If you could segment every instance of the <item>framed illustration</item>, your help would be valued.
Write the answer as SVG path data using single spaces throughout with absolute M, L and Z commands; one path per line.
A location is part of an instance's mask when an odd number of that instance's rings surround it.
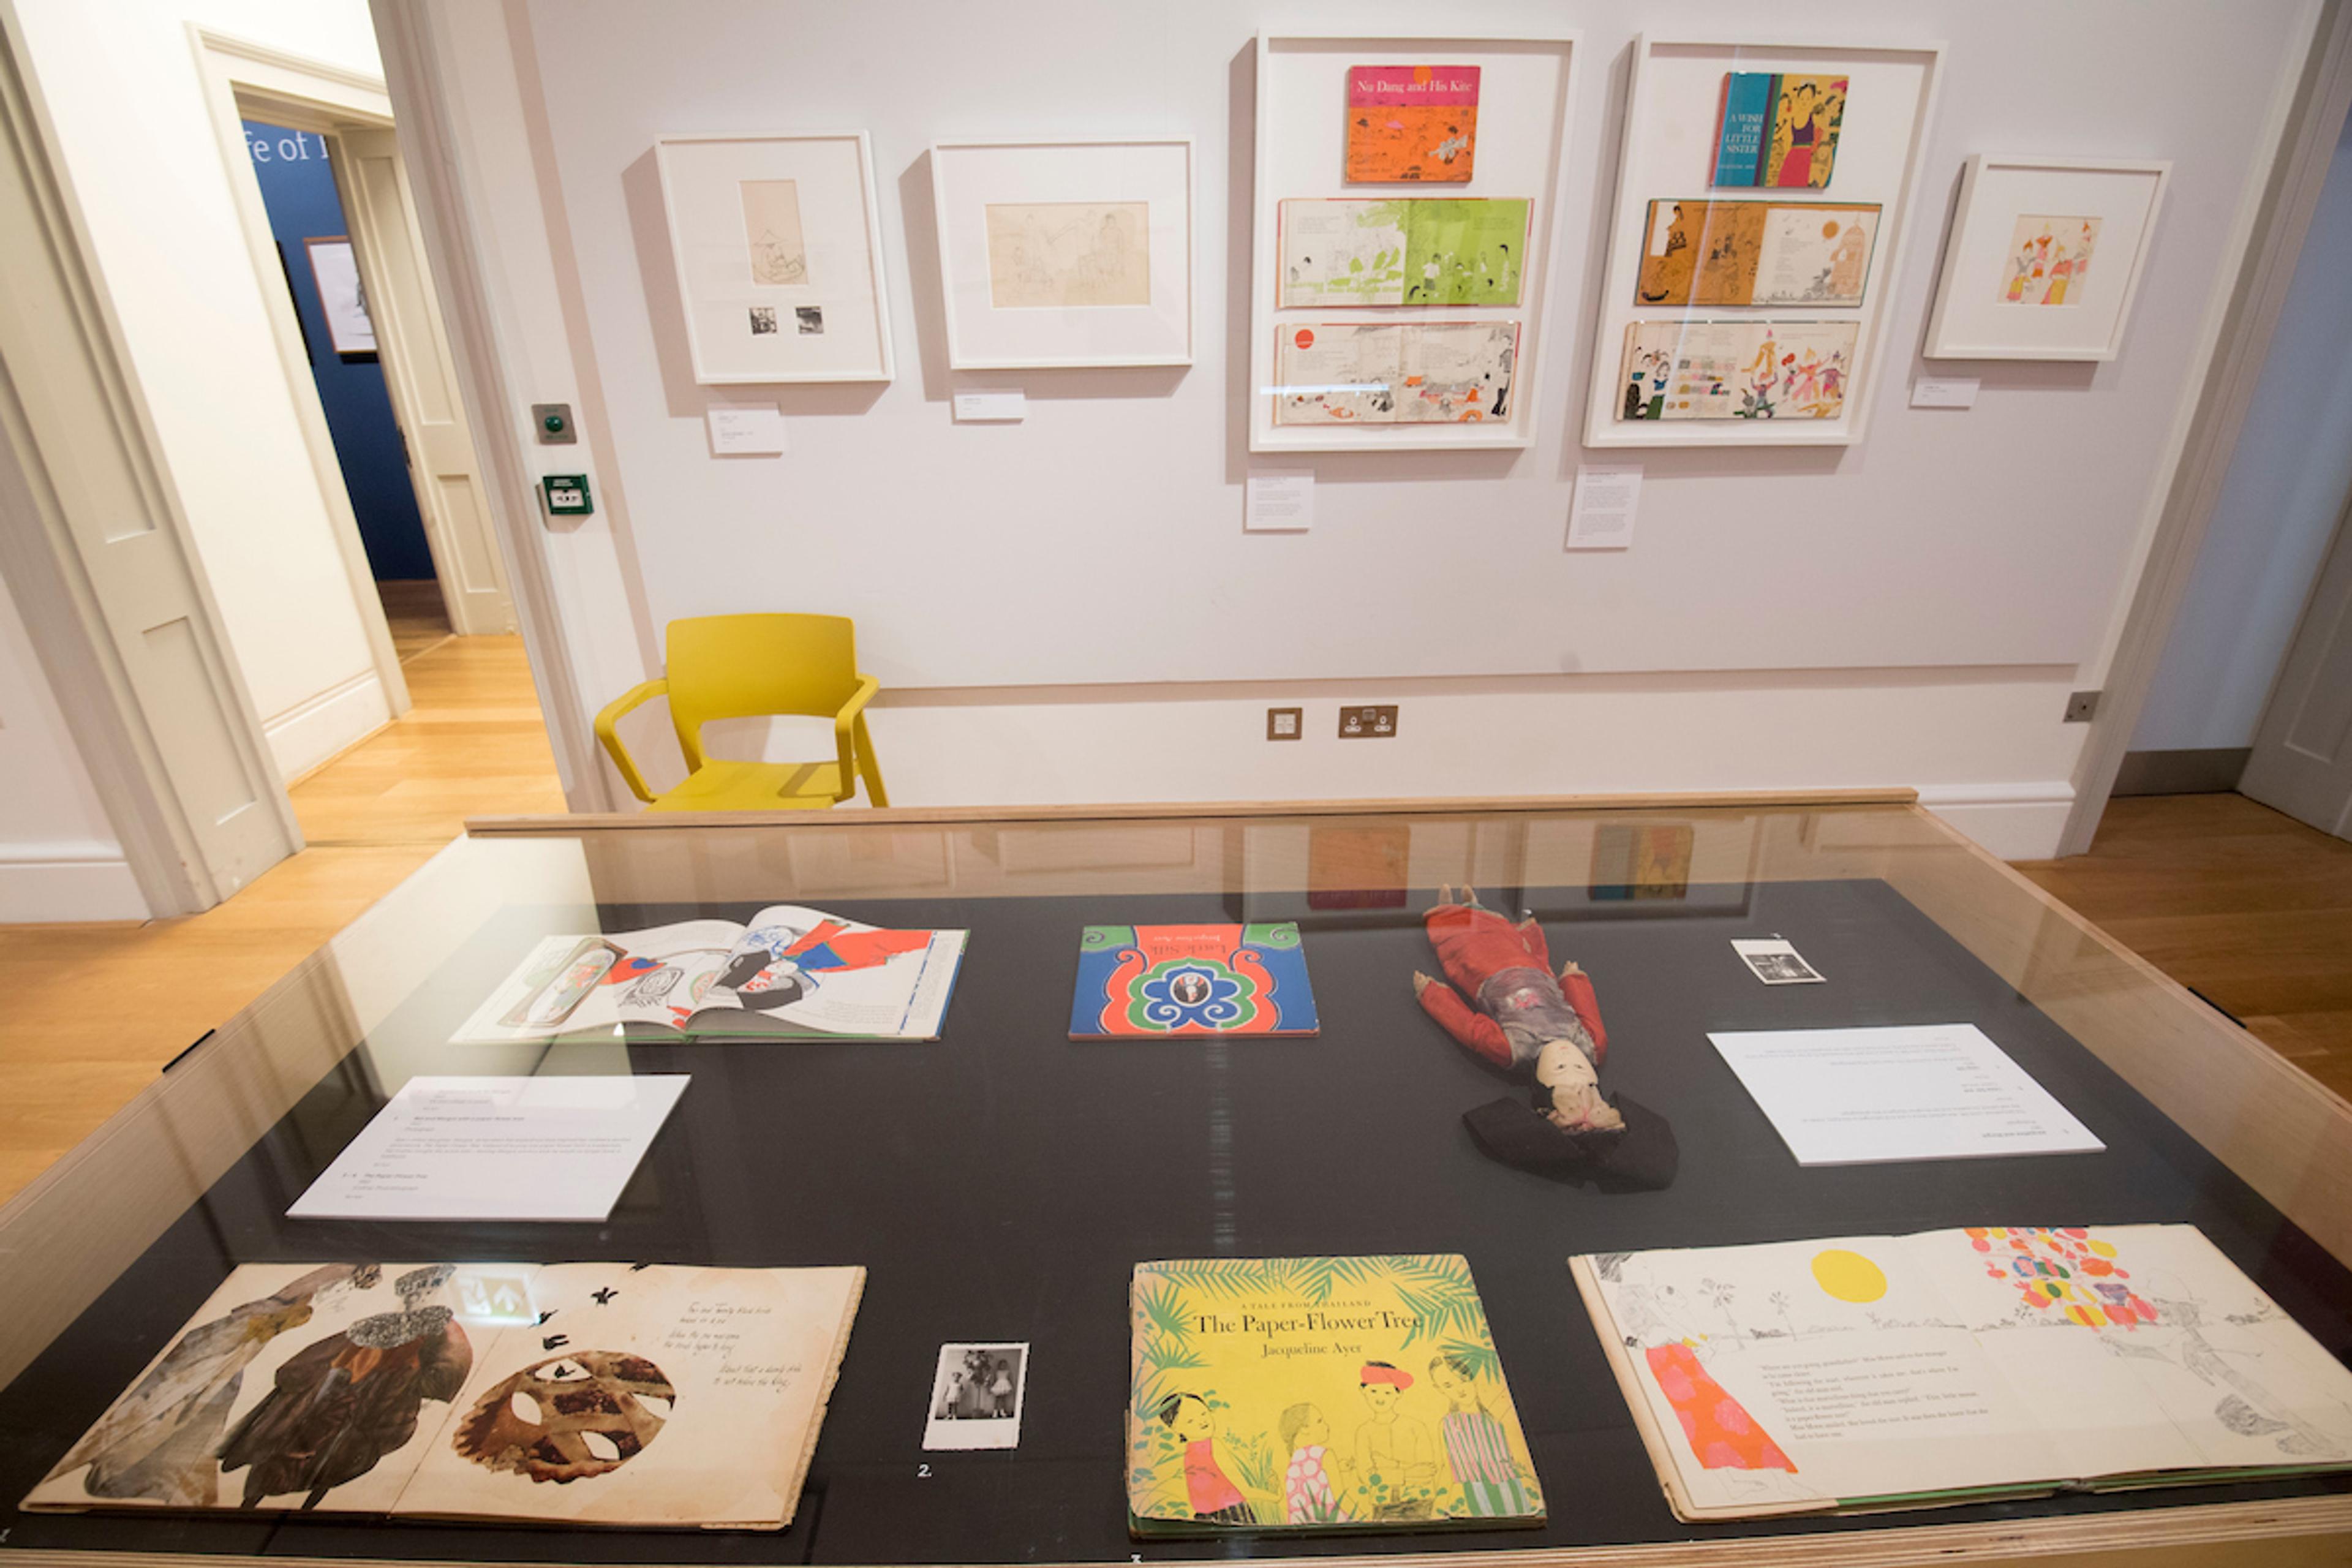
M 1192 359 L 1193 149 L 1189 137 L 937 142 L 930 153 L 950 369 L 1185 365 Z
M 1942 44 L 1657 38 L 1644 34 L 1635 43 L 1582 440 L 1589 447 L 1852 444 L 1863 436 L 1909 217 L 1921 191 L 1924 152 L 1940 83 Z
M 876 189 L 867 139 L 863 131 L 828 133 L 670 135 L 657 138 L 655 149 L 696 382 L 705 384 L 889 381 L 893 363 Z
M 2142 272 L 2170 167 L 2168 163 L 1977 155 L 1967 160 L 1924 352 L 1928 358 L 2099 361 L 2115 358 Z
M 1250 375 L 1250 449 L 1261 452 L 1519 447 L 1535 429 L 1536 369 L 1550 340 L 1546 310 L 1580 57 L 1577 32 L 1492 34 L 1440 31 L 1338 36 L 1261 33 L 1257 40 Z
M 333 351 L 340 355 L 375 354 L 378 347 L 352 243 L 346 236 L 307 237 L 303 242 Z

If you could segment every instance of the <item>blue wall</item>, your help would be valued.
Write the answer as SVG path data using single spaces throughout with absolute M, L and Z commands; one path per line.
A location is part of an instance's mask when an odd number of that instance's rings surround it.
M 381 368 L 372 354 L 352 363 L 333 353 L 304 245 L 305 239 L 345 235 L 347 225 L 321 137 L 248 120 L 244 123 L 247 145 L 309 346 L 311 369 L 373 574 L 377 580 L 426 579 L 436 575 Z

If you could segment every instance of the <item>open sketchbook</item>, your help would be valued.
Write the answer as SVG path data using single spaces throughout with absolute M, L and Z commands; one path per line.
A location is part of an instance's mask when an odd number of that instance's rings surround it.
M 2191 1226 L 2049 1228 L 1983 1226 L 1924 1234 L 1576 1257 L 1570 1268 L 1676 1517 L 1691 1521 L 1931 1506 L 2011 1496 L 2211 1482 L 2352 1468 L 2352 1375 Z
M 968 933 L 961 931 L 885 931 L 802 906 L 779 905 L 761 910 L 746 927 L 724 921 L 695 921 L 607 935 L 556 935 L 544 938 L 459 1030 L 455 1044 L 482 1044 L 545 1039 L 835 1037 L 926 1040 L 938 1038 Z
M 292 1510 L 610 1525 L 780 1529 L 792 1519 L 866 1279 L 862 1268 L 736 1269 L 577 1262 L 566 1265 L 242 1265 L 25 1500 L 26 1510 L 121 1508 Z

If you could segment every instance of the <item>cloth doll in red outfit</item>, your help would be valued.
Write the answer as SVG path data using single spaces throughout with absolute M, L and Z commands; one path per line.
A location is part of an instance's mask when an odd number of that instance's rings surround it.
M 1591 978 L 1571 960 L 1553 973 L 1543 931 L 1531 915 L 1517 924 L 1479 904 L 1474 889 L 1440 888 L 1440 900 L 1425 916 L 1425 928 L 1450 984 L 1416 971 L 1413 988 L 1423 1009 L 1457 1041 L 1495 1068 L 1533 1079 L 1532 1104 L 1507 1098 L 1465 1114 L 1465 1124 L 1485 1152 L 1505 1163 L 1546 1173 L 1597 1176 L 1614 1186 L 1664 1187 L 1674 1176 L 1678 1153 L 1668 1124 L 1641 1106 L 1604 1096 L 1598 1079 L 1606 1058 L 1607 1039 Z

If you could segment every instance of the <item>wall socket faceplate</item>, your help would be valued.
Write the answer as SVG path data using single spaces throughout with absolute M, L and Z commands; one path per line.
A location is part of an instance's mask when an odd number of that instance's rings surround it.
M 1303 710 L 1296 707 L 1286 708 L 1269 708 L 1266 711 L 1266 740 L 1271 741 L 1296 741 L 1303 738 Z
M 1399 707 L 1392 705 L 1343 706 L 1339 710 L 1339 738 L 1391 738 L 1397 733 Z

